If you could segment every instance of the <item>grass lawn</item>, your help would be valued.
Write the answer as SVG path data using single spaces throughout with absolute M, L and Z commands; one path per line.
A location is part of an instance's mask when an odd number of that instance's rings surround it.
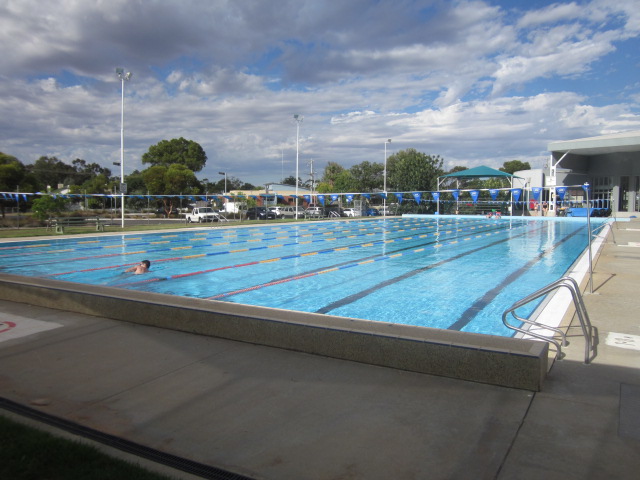
M 23 480 L 120 480 L 125 479 L 148 480 L 168 480 L 172 478 L 148 471 L 136 465 L 108 456 L 91 446 L 57 437 L 48 433 L 29 427 L 0 415 L 0 479 Z

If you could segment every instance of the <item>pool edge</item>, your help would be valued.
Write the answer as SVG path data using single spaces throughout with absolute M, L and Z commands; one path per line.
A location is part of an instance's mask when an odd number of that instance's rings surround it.
M 0 274 L 0 299 L 197 334 L 262 345 L 380 366 L 532 391 L 540 390 L 548 369 L 548 344 L 544 342 L 371 321 L 176 296 L 5 274 Z

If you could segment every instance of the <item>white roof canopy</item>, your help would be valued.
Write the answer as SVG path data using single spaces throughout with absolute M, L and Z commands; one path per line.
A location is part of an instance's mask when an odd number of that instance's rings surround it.
M 570 151 L 571 154 L 586 156 L 590 156 L 623 152 L 631 152 L 640 151 L 640 131 L 632 131 L 627 132 L 600 136 L 573 140 L 552 142 L 548 144 L 548 151 L 553 152 L 565 153 Z

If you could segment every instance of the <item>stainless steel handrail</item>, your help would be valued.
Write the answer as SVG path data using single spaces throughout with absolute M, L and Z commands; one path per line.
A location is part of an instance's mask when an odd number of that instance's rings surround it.
M 502 318 L 503 324 L 508 328 L 539 339 L 546 341 L 555 345 L 558 350 L 557 358 L 562 359 L 562 347 L 567 345 L 565 332 L 558 328 L 549 326 L 543 324 L 517 315 L 515 310 L 553 291 L 564 287 L 570 290 L 585 341 L 585 364 L 589 364 L 591 360 L 591 354 L 594 350 L 593 329 L 577 283 L 572 277 L 563 277 L 516 302 L 502 314 Z M 541 328 L 555 332 L 561 336 L 561 342 L 552 337 L 548 337 L 531 330 L 531 327 Z M 508 322 L 507 317 L 510 313 L 517 320 L 531 326 L 527 329 L 513 325 Z

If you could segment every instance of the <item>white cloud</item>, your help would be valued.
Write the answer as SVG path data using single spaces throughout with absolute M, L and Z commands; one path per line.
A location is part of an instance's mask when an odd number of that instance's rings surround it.
M 0 150 L 30 163 L 42 155 L 55 155 L 66 161 L 81 158 L 107 166 L 120 158 L 120 84 L 113 72 L 121 65 L 135 74 L 125 86 L 125 163 L 127 172 L 141 167 L 140 156 L 159 140 L 181 136 L 200 142 L 210 158 L 202 177 L 215 178 L 220 168 L 246 181 L 261 183 L 280 179 L 283 159 L 290 168 L 295 157 L 295 112 L 306 116 L 301 129 L 301 161 L 314 160 L 316 171 L 332 160 L 348 166 L 365 161 L 381 161 L 384 138 L 393 138 L 391 149 L 413 148 L 443 156 L 447 162 L 472 165 L 481 162 L 500 167 L 503 160 L 539 158 L 549 140 L 594 135 L 607 130 L 638 128 L 637 54 L 626 71 L 616 55 L 620 45 L 637 45 L 640 25 L 637 1 L 560 2 L 541 9 L 522 12 L 511 8 L 508 2 L 406 0 L 380 3 L 360 0 L 338 3 L 324 0 L 259 2 L 144 1 L 0 0 L 0 73 Z M 627 76 L 626 100 L 597 104 L 592 85 L 598 75 L 597 94 L 612 97 L 604 73 L 594 67 L 605 59 L 618 59 L 616 79 Z

